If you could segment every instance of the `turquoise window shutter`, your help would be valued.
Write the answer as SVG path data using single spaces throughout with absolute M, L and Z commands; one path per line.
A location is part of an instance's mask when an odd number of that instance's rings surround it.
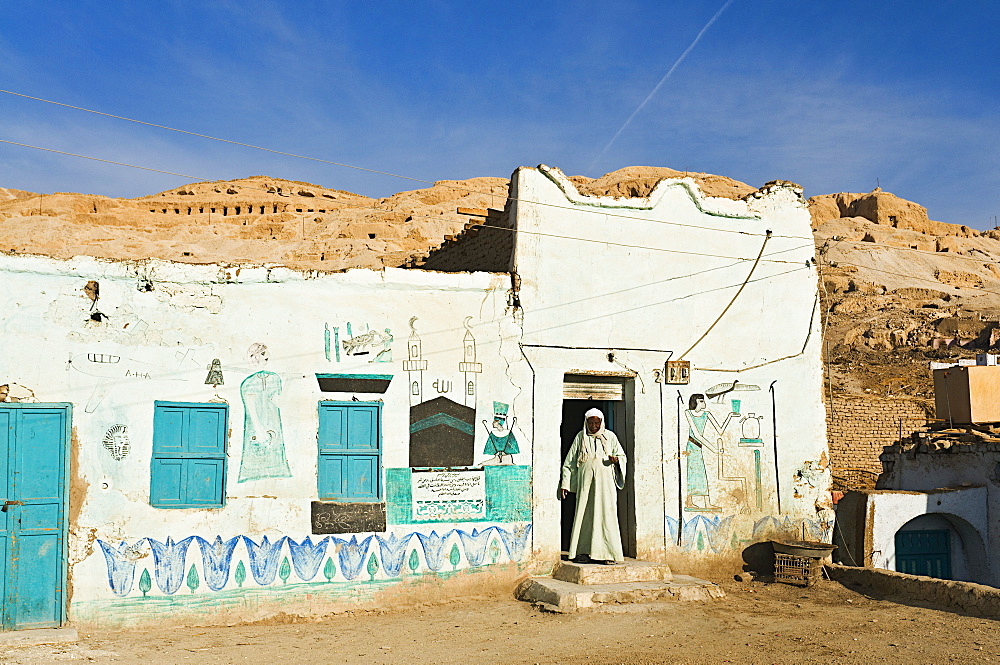
M 381 403 L 335 402 L 320 402 L 319 409 L 318 447 L 318 474 L 317 481 L 319 498 L 323 500 L 366 501 L 379 501 L 382 495 L 381 462 Z
M 153 457 L 151 463 L 150 505 L 162 508 L 222 507 L 225 503 L 226 447 L 228 423 L 228 406 L 224 404 L 156 402 L 154 407 Z

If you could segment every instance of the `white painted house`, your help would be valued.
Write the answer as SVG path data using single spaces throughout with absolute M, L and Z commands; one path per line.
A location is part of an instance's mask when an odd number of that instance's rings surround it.
M 1000 527 L 989 517 L 1000 509 L 1000 443 L 956 442 L 944 438 L 945 443 L 905 442 L 888 447 L 881 457 L 885 470 L 879 480 L 879 490 L 850 492 L 837 504 L 838 537 L 841 542 L 840 560 L 851 565 L 869 566 L 907 573 L 1000 586 Z
M 828 538 L 830 522 L 816 273 L 808 214 L 798 186 L 773 182 L 744 201 L 705 197 L 690 179 L 662 181 L 646 199 L 582 197 L 559 170 L 542 167 L 515 172 L 506 213 L 432 254 L 425 268 L 316 274 L 273 268 L 0 256 L 1 414 L 8 431 L 1 469 L 4 629 L 57 625 L 123 625 L 254 620 L 278 613 L 320 615 L 356 603 L 388 603 L 401 596 L 465 592 L 467 583 L 511 586 L 521 570 L 544 571 L 559 558 L 568 507 L 556 498 L 561 458 L 590 405 L 603 408 L 631 460 L 619 512 L 626 555 L 668 562 L 692 574 L 739 566 L 746 547 L 775 535 Z

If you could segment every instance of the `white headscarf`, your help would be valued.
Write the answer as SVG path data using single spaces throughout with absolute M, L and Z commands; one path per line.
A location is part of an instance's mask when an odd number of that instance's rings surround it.
M 602 449 L 605 457 L 607 456 L 604 415 L 599 409 L 593 408 L 585 412 L 585 419 L 583 429 L 583 433 L 584 437 L 579 448 L 577 460 L 578 464 L 582 463 L 590 459 L 592 455 L 596 454 L 598 444 Z M 591 434 L 587 425 L 587 420 L 592 417 L 598 417 L 601 421 L 600 427 L 596 433 Z M 588 437 L 594 440 L 593 450 L 588 443 Z
M 584 430 L 588 435 L 604 439 L 605 426 L 604 415 L 598 408 L 592 408 L 585 413 Z M 601 421 L 601 425 L 597 432 L 591 435 L 587 426 L 587 420 L 592 417 L 598 417 Z

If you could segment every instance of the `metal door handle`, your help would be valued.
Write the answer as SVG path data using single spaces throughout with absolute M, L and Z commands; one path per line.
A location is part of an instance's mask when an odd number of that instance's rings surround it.
M 7 500 L 0 509 L 5 512 L 9 506 L 20 505 L 24 505 L 23 501 L 11 500 Z

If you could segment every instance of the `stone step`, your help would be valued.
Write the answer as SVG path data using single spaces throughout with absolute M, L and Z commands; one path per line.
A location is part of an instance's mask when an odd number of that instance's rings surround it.
M 545 610 L 562 613 L 570 613 L 586 609 L 608 611 L 620 611 L 635 608 L 640 604 L 659 604 L 665 601 L 708 601 L 724 597 L 723 589 L 713 583 L 686 575 L 674 575 L 672 580 L 667 582 L 634 582 L 584 585 L 546 577 L 529 578 L 520 585 L 515 593 L 517 599 L 533 603 Z
M 670 567 L 666 564 L 626 558 L 624 563 L 614 565 L 592 564 L 581 564 L 568 561 L 559 561 L 551 575 L 555 579 L 582 585 L 612 584 L 634 582 L 667 582 L 673 579 Z

